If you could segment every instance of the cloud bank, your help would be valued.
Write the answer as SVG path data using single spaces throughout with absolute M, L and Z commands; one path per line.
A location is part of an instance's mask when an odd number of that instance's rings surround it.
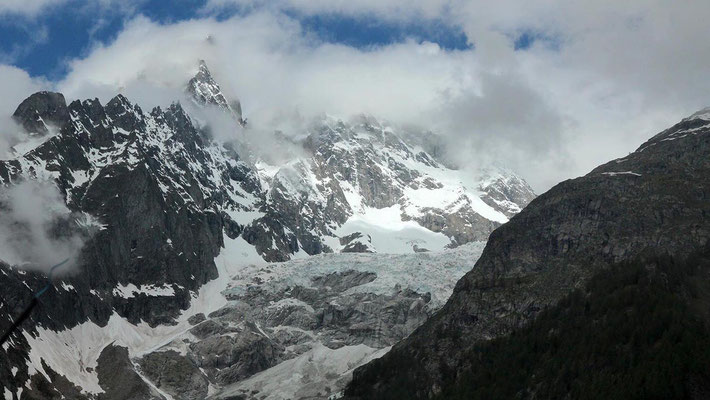
M 558 181 L 584 174 L 598 164 L 634 150 L 645 139 L 710 102 L 710 81 L 707 77 L 710 60 L 710 43 L 706 39 L 710 2 L 688 1 L 681 7 L 659 0 L 575 2 L 562 3 L 550 1 L 495 4 L 485 1 L 369 1 L 283 0 L 264 2 L 245 0 L 209 0 L 200 15 L 189 21 L 164 24 L 139 16 L 130 20 L 112 43 L 95 45 L 84 57 L 69 61 L 69 75 L 54 85 L 69 98 L 99 98 L 105 102 L 120 91 L 145 108 L 167 104 L 181 93 L 183 85 L 197 69 L 196 59 L 205 59 L 228 96 L 240 99 L 251 126 L 265 132 L 274 127 L 285 131 L 302 129 L 298 121 L 326 112 L 347 118 L 351 114 L 366 113 L 398 123 L 430 129 L 446 138 L 459 162 L 487 164 L 494 161 L 516 170 L 540 193 Z M 362 48 L 332 42 L 303 27 L 299 18 L 312 15 L 343 16 L 364 20 L 414 24 L 422 20 L 434 20 L 465 33 L 472 47 L 465 50 L 446 50 L 436 44 L 412 39 L 390 44 Z M 226 20 L 213 17 L 228 8 L 239 12 Z

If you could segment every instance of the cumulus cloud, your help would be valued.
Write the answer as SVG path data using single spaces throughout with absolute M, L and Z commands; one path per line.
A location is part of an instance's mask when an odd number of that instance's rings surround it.
M 74 265 L 83 243 L 82 237 L 76 230 L 75 218 L 66 207 L 61 195 L 55 185 L 49 182 L 25 181 L 3 189 L 0 193 L 0 259 L 5 262 L 23 268 L 47 272 L 49 267 L 66 259 L 71 259 L 70 265 Z
M 247 0 L 210 0 L 201 18 L 172 24 L 159 24 L 141 16 L 132 20 L 111 44 L 98 44 L 85 57 L 71 61 L 69 75 L 57 86 L 70 98 L 97 97 L 105 101 L 120 91 L 146 108 L 169 103 L 197 69 L 196 59 L 205 59 L 229 98 L 240 98 L 251 127 L 262 131 L 302 129 L 294 115 L 304 120 L 324 112 L 347 118 L 350 114 L 368 113 L 394 122 L 431 128 L 448 139 L 460 160 L 496 161 L 520 172 L 540 192 L 562 179 L 578 176 L 610 158 L 626 155 L 651 135 L 710 102 L 710 80 L 705 79 L 710 61 L 710 44 L 704 39 L 710 3 L 691 0 L 679 8 L 661 0 L 618 2 L 606 0 L 591 3 L 542 1 L 498 4 L 475 0 L 409 1 L 327 1 L 281 0 L 270 2 Z M 473 47 L 467 50 L 445 50 L 435 44 L 413 40 L 362 49 L 325 41 L 299 24 L 299 15 L 337 15 L 414 24 L 423 19 L 433 19 L 464 32 Z M 238 16 L 218 20 L 208 15 L 225 7 L 235 7 L 243 11 Z M 516 49 L 516 40 L 525 33 L 531 42 L 526 49 Z

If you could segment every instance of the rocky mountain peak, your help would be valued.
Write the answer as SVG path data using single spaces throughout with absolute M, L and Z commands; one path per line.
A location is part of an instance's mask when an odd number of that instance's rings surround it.
M 13 114 L 13 119 L 25 129 L 29 134 L 43 135 L 49 132 L 49 127 L 55 127 L 60 129 L 66 122 L 68 118 L 68 109 L 64 96 L 60 93 L 41 91 L 30 96 L 19 105 Z
M 245 125 L 245 120 L 243 120 L 240 102 L 237 100 L 228 101 L 217 82 L 215 81 L 204 60 L 200 60 L 197 74 L 188 82 L 186 90 L 195 102 L 202 106 L 209 105 L 218 107 L 232 114 L 241 125 Z

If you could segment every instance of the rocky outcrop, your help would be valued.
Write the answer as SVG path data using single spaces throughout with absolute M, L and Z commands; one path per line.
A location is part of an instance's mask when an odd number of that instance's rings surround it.
M 479 185 L 479 189 L 482 193 L 481 199 L 488 204 L 497 209 L 500 209 L 506 216 L 511 217 L 518 213 L 535 198 L 535 194 L 531 190 L 528 184 L 521 178 L 511 171 L 503 170 L 503 173 L 489 170 L 484 170 L 483 176 Z
M 176 352 L 169 349 L 168 351 L 151 353 L 142 358 L 139 363 L 141 371 L 153 382 L 157 388 L 166 392 L 176 399 L 183 400 L 188 400 L 201 398 L 205 398 L 208 393 L 208 381 L 206 377 L 192 361 Z
M 20 124 L 29 134 L 40 135 L 48 134 L 50 128 L 61 130 L 68 120 L 68 110 L 64 96 L 60 93 L 43 91 L 34 94 L 23 101 L 16 109 L 12 116 L 14 120 Z
M 362 232 L 356 232 L 349 235 L 344 236 L 339 239 L 340 244 L 344 246 L 341 250 L 342 253 L 372 253 L 377 251 L 372 245 L 372 240 L 370 235 L 363 236 Z
M 423 208 L 418 216 L 413 218 L 422 226 L 434 232 L 440 232 L 451 238 L 451 243 L 448 247 L 455 247 L 462 244 L 477 241 L 486 241 L 493 230 L 502 224 L 500 222 L 488 220 L 473 210 L 468 199 L 463 199 L 463 206 L 454 211 L 430 207 Z M 407 219 L 409 218 L 406 214 L 403 218 Z
M 231 330 L 230 334 L 210 336 L 190 346 L 191 354 L 196 361 L 197 365 L 214 378 L 216 382 L 222 385 L 236 382 L 272 366 L 277 363 L 283 352 L 282 348 L 257 329 L 253 323 L 237 327 Z
M 353 381 L 347 390 L 348 396 L 367 399 L 390 398 L 395 394 L 408 398 L 429 398 L 440 392 L 446 376 L 456 375 L 461 367 L 461 356 L 478 342 L 504 335 L 534 319 L 540 311 L 555 303 L 575 288 L 581 287 L 592 275 L 611 264 L 635 258 L 643 254 L 681 256 L 689 254 L 705 246 L 710 238 L 710 162 L 710 123 L 709 119 L 695 118 L 686 120 L 657 135 L 628 156 L 602 165 L 583 177 L 563 182 L 536 198 L 519 214 L 492 233 L 482 256 L 474 268 L 458 282 L 452 296 L 443 308 L 410 336 L 396 345 L 390 353 L 355 371 Z M 403 388 L 401 382 L 414 382 Z
M 98 396 L 99 400 L 119 400 L 124 399 L 147 400 L 161 400 L 165 398 L 150 388 L 135 371 L 129 358 L 129 354 L 127 348 L 114 345 L 109 345 L 103 349 L 98 359 L 97 373 L 100 386 L 104 389 L 104 393 L 102 393 Z

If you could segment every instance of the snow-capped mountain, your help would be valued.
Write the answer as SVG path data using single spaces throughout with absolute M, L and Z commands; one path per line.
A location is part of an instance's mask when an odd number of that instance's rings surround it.
M 259 178 L 261 188 L 248 191 L 255 197 L 254 202 L 237 207 L 229 206 L 224 209 L 227 215 L 242 228 L 242 236 L 266 261 L 284 261 L 295 255 L 312 255 L 324 252 L 350 251 L 357 246 L 349 246 L 348 238 L 354 235 L 370 239 L 360 244 L 369 251 L 393 253 L 443 249 L 474 241 L 486 240 L 490 232 L 525 206 L 534 196 L 532 189 L 520 178 L 510 171 L 492 166 L 476 176 L 470 172 L 449 168 L 419 145 L 410 145 L 404 138 L 416 135 L 366 116 L 359 116 L 346 121 L 328 115 L 311 122 L 307 130 L 288 137 L 280 133 L 286 151 L 296 146 L 298 155 L 284 164 L 274 165 L 270 158 L 255 156 L 248 150 L 247 161 Z M 205 63 L 200 61 L 198 73 L 189 83 L 187 90 L 198 103 L 213 106 L 233 115 L 235 111 L 211 75 Z M 244 143 L 235 141 L 228 144 L 230 148 L 249 148 L 249 128 L 244 133 Z M 431 135 L 415 142 L 436 141 L 438 137 Z M 208 131 L 210 122 L 201 122 Z
M 353 362 L 336 375 L 319 383 L 318 388 L 340 389 L 352 368 L 411 332 L 448 297 L 456 279 L 472 266 L 490 232 L 527 204 L 535 196 L 524 181 L 507 170 L 492 168 L 475 176 L 446 166 L 439 156 L 430 154 L 407 131 L 364 115 L 347 121 L 329 116 L 314 121 L 306 131 L 282 138 L 285 145 L 299 150 L 284 164 L 248 150 L 249 141 L 226 143 L 212 135 L 210 122 L 191 109 L 195 106 L 217 109 L 234 118 L 234 129 L 249 137 L 250 128 L 242 117 L 239 102 L 227 99 L 203 62 L 185 88 L 189 101 L 147 111 L 120 94 L 103 105 L 96 99 L 67 103 L 60 93 L 38 92 L 20 103 L 13 117 L 27 133 L 27 140 L 14 147 L 15 158 L 0 161 L 0 209 L 14 215 L 13 205 L 5 194 L 30 181 L 57 189 L 67 211 L 60 221 L 53 221 L 51 235 L 55 240 L 76 239 L 83 245 L 70 255 L 78 273 L 63 276 L 40 300 L 40 309 L 0 350 L 0 380 L 5 398 L 66 398 L 139 399 L 204 397 L 229 387 L 236 391 L 262 383 L 236 387 L 245 378 L 291 359 L 295 363 L 340 349 Z M 4 331 L 46 281 L 45 274 L 17 268 L 21 261 L 0 258 L 0 330 Z M 21 239 L 27 234 L 24 221 L 7 220 Z M 303 268 L 298 259 L 318 255 L 315 268 Z M 195 383 L 186 397 L 181 397 L 178 382 Z M 34 245 L 16 241 L 26 255 L 35 251 Z M 402 268 L 417 279 L 403 282 Z M 445 251 L 430 258 L 425 251 Z M 280 271 L 277 281 L 267 271 Z
M 443 161 L 427 152 L 422 145 L 408 143 L 407 139 L 420 134 L 406 131 L 364 115 L 345 120 L 326 115 L 310 123 L 307 130 L 284 140 L 297 146 L 308 155 L 293 158 L 285 164 L 271 165 L 270 161 L 257 158 L 254 163 L 265 193 L 263 212 L 265 216 L 250 221 L 242 216 L 236 218 L 247 223 L 246 235 L 265 238 L 264 232 L 277 231 L 282 234 L 272 237 L 273 241 L 250 241 L 267 260 L 282 260 L 302 250 L 309 255 L 345 249 L 347 238 L 354 234 L 370 237 L 368 250 L 392 253 L 442 249 L 474 241 L 485 240 L 490 232 L 525 206 L 534 196 L 532 189 L 511 171 L 492 166 L 478 174 L 447 167 Z M 223 97 L 203 62 L 198 75 L 203 77 L 217 98 Z M 436 135 L 429 134 L 414 143 L 439 141 Z

